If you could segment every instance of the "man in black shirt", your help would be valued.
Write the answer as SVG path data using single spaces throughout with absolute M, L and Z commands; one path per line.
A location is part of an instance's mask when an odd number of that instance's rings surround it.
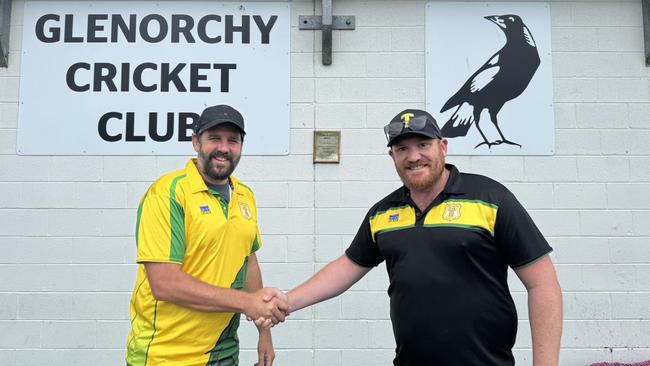
M 553 265 L 548 255 L 552 250 L 526 211 L 507 188 L 492 179 L 479 175 L 460 173 L 454 165 L 446 164 L 447 144 L 432 116 L 422 110 L 406 110 L 393 118 L 385 128 L 390 156 L 404 185 L 375 204 L 368 212 L 351 244 L 343 256 L 330 263 L 310 279 L 287 294 L 292 312 L 340 294 L 361 278 L 372 268 L 385 261 L 389 277 L 390 314 L 396 343 L 395 365 L 498 366 L 515 365 L 512 352 L 517 330 L 517 314 L 507 283 L 507 269 L 511 266 L 526 287 L 533 344 L 533 365 L 538 366 L 557 366 L 562 325 L 562 296 Z

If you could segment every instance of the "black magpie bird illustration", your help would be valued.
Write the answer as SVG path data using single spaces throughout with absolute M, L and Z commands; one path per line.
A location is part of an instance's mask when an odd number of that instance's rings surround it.
M 465 136 L 474 122 L 484 141 L 475 146 L 475 149 L 482 145 L 492 146 L 501 144 L 520 145 L 505 138 L 499 126 L 497 116 L 499 112 L 505 103 L 518 97 L 527 87 L 540 64 L 540 58 L 532 34 L 519 16 L 510 14 L 488 16 L 484 18 L 498 25 L 505 35 L 506 39 L 505 45 L 474 73 L 464 84 L 444 105 L 441 109 L 441 113 L 457 106 L 451 118 L 446 122 L 441 131 L 444 137 L 452 137 Z M 484 109 L 488 110 L 491 121 L 496 127 L 501 139 L 489 142 L 479 125 L 481 113 Z M 462 115 L 459 111 L 465 102 L 473 107 L 473 113 Z

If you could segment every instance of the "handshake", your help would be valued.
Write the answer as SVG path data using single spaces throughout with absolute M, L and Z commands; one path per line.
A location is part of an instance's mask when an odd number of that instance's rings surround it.
M 292 310 L 288 295 L 276 288 L 263 288 L 253 293 L 250 293 L 250 298 L 248 302 L 244 307 L 247 320 L 254 321 L 259 328 L 268 329 L 281 322 L 284 322 L 285 318 L 289 315 Z

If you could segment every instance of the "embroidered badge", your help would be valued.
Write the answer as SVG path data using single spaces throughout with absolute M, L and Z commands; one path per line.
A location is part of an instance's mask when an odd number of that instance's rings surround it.
M 210 214 L 211 212 L 209 206 L 200 206 L 200 210 L 202 214 Z
M 250 208 L 247 203 L 244 203 L 240 202 L 239 205 L 242 216 L 247 219 L 250 220 L 252 219 L 252 214 Z
M 388 221 L 391 222 L 397 222 L 399 220 L 399 216 L 401 215 L 397 214 L 393 214 L 395 215 L 390 215 Z
M 446 204 L 442 217 L 444 220 L 449 221 L 453 221 L 459 219 L 461 216 L 461 205 L 459 204 Z

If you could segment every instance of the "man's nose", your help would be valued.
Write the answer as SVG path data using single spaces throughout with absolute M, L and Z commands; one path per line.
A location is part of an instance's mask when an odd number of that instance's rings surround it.
M 227 153 L 228 151 L 228 145 L 226 141 L 217 141 L 215 145 L 215 149 L 220 152 Z
M 407 153 L 407 161 L 412 162 L 418 161 L 420 158 L 420 153 L 416 150 L 418 149 L 409 149 Z

